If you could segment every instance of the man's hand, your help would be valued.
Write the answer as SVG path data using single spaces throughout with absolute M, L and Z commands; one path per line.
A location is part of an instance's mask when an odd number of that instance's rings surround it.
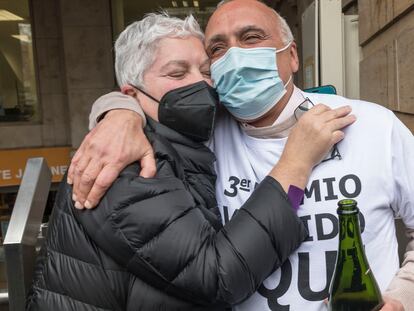
M 142 118 L 137 113 L 127 110 L 120 109 L 108 112 L 104 119 L 87 135 L 72 159 L 68 174 L 68 183 L 73 185 L 73 198 L 76 208 L 81 209 L 84 207 L 89 208 L 95 207 L 122 170 L 128 165 L 136 161 L 140 161 L 141 167 L 140 176 L 148 178 L 153 177 L 156 173 L 156 166 L 152 147 L 145 135 L 142 128 Z
M 343 139 L 345 135 L 343 129 L 356 121 L 356 117 L 351 114 L 351 106 L 344 106 L 336 109 L 332 109 L 323 104 L 318 104 L 302 116 L 292 130 L 285 148 L 286 152 L 289 152 L 290 158 L 306 165 L 312 168 L 321 162 L 334 145 Z
M 343 128 L 355 122 L 356 117 L 350 114 L 352 108 L 348 106 L 332 109 L 325 105 L 319 104 L 304 114 L 300 119 L 289 135 L 287 142 L 281 157 L 278 163 L 271 172 L 270 175 L 278 180 L 286 192 L 290 185 L 294 185 L 304 190 L 313 167 L 321 162 L 328 152 L 333 146 L 344 138 Z
M 404 308 L 402 304 L 398 301 L 388 297 L 385 297 L 384 295 L 383 299 L 385 303 L 383 307 L 379 310 L 382 311 L 404 311 Z

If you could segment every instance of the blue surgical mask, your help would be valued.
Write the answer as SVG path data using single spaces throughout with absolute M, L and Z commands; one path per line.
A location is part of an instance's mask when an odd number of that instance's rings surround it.
M 224 56 L 214 63 L 211 67 L 211 72 L 213 81 L 221 102 L 233 116 L 240 120 L 247 121 L 251 121 L 262 117 L 276 105 L 286 93 L 286 88 L 284 83 L 280 77 L 279 72 L 277 67 L 276 54 L 287 49 L 292 44 L 290 43 L 282 49 L 278 50 L 274 48 L 252 48 L 248 49 L 233 47 L 228 50 Z M 287 84 L 291 81 L 291 76 Z

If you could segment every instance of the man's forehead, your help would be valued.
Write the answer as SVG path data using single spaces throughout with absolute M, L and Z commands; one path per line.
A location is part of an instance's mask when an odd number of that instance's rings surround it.
M 238 37 L 247 32 L 252 31 L 259 32 L 263 34 L 267 33 L 266 32 L 262 27 L 253 23 L 250 24 L 246 22 L 247 23 L 242 23 L 239 25 L 233 25 L 232 27 L 228 28 L 218 28 L 216 32 L 212 32 L 209 36 L 206 35 L 206 39 L 208 42 L 213 41 L 225 41 L 227 40 L 229 36 L 234 35 Z
M 215 13 L 211 17 L 207 25 L 206 32 L 206 39 L 219 35 L 225 36 L 233 34 L 238 32 L 245 28 L 253 25 L 257 28 L 265 30 L 268 29 L 273 29 L 279 26 L 276 15 L 274 13 L 270 8 L 257 1 L 242 1 L 234 0 L 217 9 Z

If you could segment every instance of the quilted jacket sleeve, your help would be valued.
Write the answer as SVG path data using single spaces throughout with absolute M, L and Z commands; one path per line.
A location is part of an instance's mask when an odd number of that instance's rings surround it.
M 258 186 L 250 198 L 239 211 L 226 225 L 217 231 L 197 206 L 181 180 L 174 177 L 166 177 L 158 179 L 144 179 L 137 176 L 138 167 L 129 167 L 121 175 L 110 189 L 96 209 L 76 212 L 77 219 L 82 224 L 96 244 L 140 279 L 177 297 L 202 305 L 220 302 L 231 304 L 239 303 L 254 293 L 266 277 L 281 265 L 306 237 L 307 233 L 302 223 L 291 208 L 287 196 L 277 181 L 269 176 Z

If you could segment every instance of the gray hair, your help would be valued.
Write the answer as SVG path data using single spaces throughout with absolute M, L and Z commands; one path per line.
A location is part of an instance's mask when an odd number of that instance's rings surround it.
M 294 41 L 294 37 L 292 32 L 286 20 L 275 10 L 262 1 L 260 0 L 256 0 L 264 4 L 272 10 L 276 16 L 278 20 L 280 27 L 280 33 L 282 41 L 285 45 L 286 45 Z M 236 1 L 234 0 L 222 0 L 222 1 L 218 3 L 217 8 L 229 2 Z
M 151 13 L 146 15 L 142 20 L 135 22 L 130 25 L 120 34 L 115 43 L 115 71 L 118 84 L 121 87 L 130 83 L 140 87 L 144 87 L 143 78 L 145 72 L 154 62 L 157 50 L 157 45 L 159 41 L 165 38 L 182 38 L 194 36 L 204 41 L 204 35 L 198 23 L 192 15 L 188 16 L 184 20 L 170 16 L 165 13 Z

